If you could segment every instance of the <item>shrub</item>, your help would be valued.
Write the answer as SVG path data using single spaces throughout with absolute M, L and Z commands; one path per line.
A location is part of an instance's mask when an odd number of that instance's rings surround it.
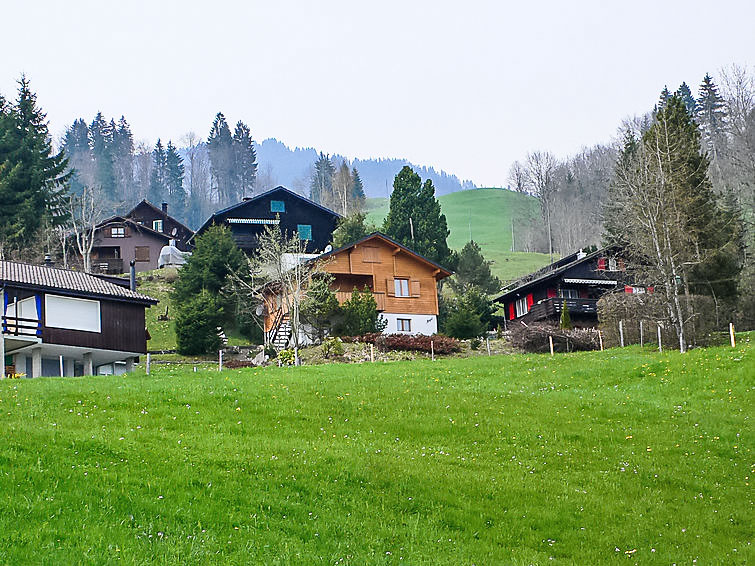
M 343 341 L 339 338 L 335 337 L 331 337 L 324 340 L 322 344 L 322 350 L 324 358 L 328 358 L 331 356 L 341 356 L 344 354 L 344 350 Z
M 337 332 L 340 336 L 352 336 L 361 335 L 369 333 L 381 332 L 387 324 L 387 320 L 380 316 L 374 297 L 366 285 L 361 293 L 358 289 L 354 288 L 351 298 L 341 306 L 342 320 Z
M 476 350 L 480 347 L 482 342 L 479 338 L 473 338 L 470 342 L 470 347 L 472 350 Z
M 469 339 L 482 335 L 487 329 L 492 317 L 492 306 L 486 295 L 476 288 L 472 287 L 462 295 L 451 300 L 447 307 L 447 315 L 444 322 L 443 331 L 450 336 L 461 339 Z
M 510 339 L 513 346 L 526 352 L 543 353 L 550 351 L 549 335 L 553 339 L 554 351 L 563 352 L 595 350 L 599 349 L 599 338 L 597 329 L 585 329 L 579 328 L 564 330 L 545 324 L 530 324 L 516 323 L 511 326 Z
M 344 341 L 353 342 L 372 343 L 381 351 L 400 350 L 430 352 L 433 350 L 438 354 L 448 354 L 460 351 L 459 341 L 453 338 L 441 335 L 434 335 L 432 336 L 422 335 L 369 333 L 364 335 L 344 338 Z
M 218 328 L 221 324 L 223 316 L 223 308 L 215 296 L 206 291 L 202 291 L 182 305 L 177 314 L 175 323 L 176 329 L 177 351 L 183 355 L 194 355 L 215 353 L 221 346 L 221 338 L 218 332 Z
M 307 289 L 306 296 L 300 308 L 301 321 L 305 327 L 310 338 L 321 342 L 331 329 L 333 321 L 340 310 L 336 294 L 329 288 L 334 278 L 332 274 L 324 273 L 313 277 Z
M 263 350 L 265 355 L 266 356 L 270 359 L 273 359 L 277 357 L 278 353 L 275 348 L 273 344 L 267 344 L 269 345 L 265 346 Z
M 296 360 L 295 353 L 293 349 L 283 349 L 278 355 L 279 362 L 283 365 L 294 365 Z
M 566 300 L 563 300 L 562 310 L 559 323 L 559 328 L 563 330 L 571 329 L 572 325 L 570 315 L 568 309 Z

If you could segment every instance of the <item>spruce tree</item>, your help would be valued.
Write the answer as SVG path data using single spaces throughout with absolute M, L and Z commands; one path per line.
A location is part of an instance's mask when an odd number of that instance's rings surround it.
M 185 220 L 186 208 L 186 193 L 183 186 L 184 171 L 183 159 L 179 154 L 175 146 L 169 141 L 166 149 L 165 164 L 165 186 L 171 215 L 181 220 Z
M 167 193 L 167 154 L 159 138 L 152 153 L 152 165 L 148 195 L 148 200 L 157 206 L 166 201 Z
M 37 105 L 36 96 L 31 90 L 28 81 L 23 75 L 19 81 L 18 96 L 15 105 L 9 104 L 0 96 L 0 202 L 2 206 L 0 217 L 0 241 L 13 246 L 21 246 L 28 242 L 43 224 L 55 226 L 63 224 L 68 216 L 65 200 L 70 184 L 70 174 L 63 149 L 54 154 L 45 115 Z
M 710 152 L 712 160 L 716 160 L 725 142 L 726 113 L 724 101 L 710 75 L 706 74 L 699 88 L 695 114 L 697 122 L 701 130 L 704 147 Z
M 249 127 L 240 120 L 236 125 L 233 136 L 234 170 L 235 168 L 234 183 L 235 198 L 237 199 L 245 196 L 252 196 L 256 187 L 257 164 L 256 153 Z
M 105 198 L 111 203 L 115 201 L 115 179 L 112 142 L 113 138 L 114 122 L 108 123 L 100 111 L 89 126 L 90 144 L 94 169 L 93 174 L 93 184 L 100 187 Z
M 420 177 L 408 166 L 404 166 L 395 178 L 393 191 L 391 195 L 389 212 L 385 220 L 383 230 L 387 235 L 418 253 L 439 264 L 452 268 L 456 259 L 447 245 L 448 230 L 445 215 L 442 214 L 440 204 L 435 197 L 434 187 L 430 178 L 423 183 Z
M 121 117 L 114 129 L 113 134 L 112 152 L 113 156 L 115 188 L 115 193 L 118 200 L 122 202 L 127 202 L 133 199 L 133 178 L 134 156 L 134 147 L 133 136 L 129 125 L 124 116 Z
M 71 191 L 75 194 L 81 194 L 84 186 L 91 183 L 92 157 L 89 142 L 89 128 L 83 119 L 79 118 L 73 122 L 71 126 L 66 129 L 63 144 L 63 148 L 68 159 L 71 172 Z
M 691 116 L 695 117 L 695 112 L 696 102 L 688 85 L 684 81 L 677 90 L 675 94 L 680 97 L 684 104 L 687 111 Z
M 352 170 L 352 193 L 351 197 L 352 203 L 352 210 L 361 211 L 364 207 L 366 197 L 362 181 L 358 171 L 355 167 Z
M 321 204 L 327 203 L 333 201 L 333 178 L 335 173 L 335 169 L 333 164 L 329 157 L 321 152 L 319 157 L 314 166 L 314 170 L 310 182 L 310 199 L 315 202 Z
M 491 262 L 486 260 L 483 255 L 480 247 L 475 241 L 469 241 L 462 249 L 459 254 L 456 269 L 451 284 L 455 291 L 460 294 L 465 292 L 474 287 L 487 294 L 493 294 L 500 290 L 501 284 L 500 280 L 492 274 L 490 268 Z
M 214 119 L 208 139 L 207 145 L 210 161 L 212 187 L 217 194 L 220 206 L 226 206 L 234 202 L 238 195 L 236 194 L 235 167 L 233 140 L 229 126 L 223 114 L 219 112 Z

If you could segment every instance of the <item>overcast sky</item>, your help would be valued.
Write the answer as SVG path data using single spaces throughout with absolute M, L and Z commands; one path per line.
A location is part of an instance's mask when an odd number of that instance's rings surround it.
M 747 1 L 492 1 L 248 1 L 111 1 L 4 0 L 2 6 L 3 32 L 0 36 L 0 93 L 13 98 L 20 73 L 26 73 L 57 137 L 78 116 L 90 121 L 99 109 L 108 117 L 126 116 L 137 139 L 153 144 L 157 138 L 178 140 L 190 130 L 205 138 L 215 113 L 222 110 L 230 122 L 246 121 L 257 141 L 273 136 L 290 146 L 303 146 L 353 157 L 404 157 L 415 163 L 444 169 L 481 186 L 506 186 L 509 164 L 533 149 L 548 149 L 562 157 L 598 142 L 610 141 L 623 118 L 650 109 L 664 84 L 673 89 L 686 80 L 695 94 L 702 77 L 732 63 L 755 64 L 755 2 Z

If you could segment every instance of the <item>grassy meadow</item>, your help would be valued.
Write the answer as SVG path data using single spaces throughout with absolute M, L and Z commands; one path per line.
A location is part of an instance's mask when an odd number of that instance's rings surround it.
M 547 264 L 550 260 L 547 254 L 519 252 L 511 252 L 512 244 L 512 234 L 511 225 L 512 217 L 539 215 L 537 201 L 533 197 L 502 189 L 477 189 L 452 193 L 439 197 L 442 211 L 446 216 L 450 232 L 448 243 L 451 248 L 459 250 L 472 238 L 480 245 L 486 258 L 494 262 L 491 267 L 494 274 L 505 280 L 513 279 L 531 272 Z M 388 212 L 390 200 L 383 198 L 368 199 L 366 207 L 369 221 L 380 225 Z
M 48 378 L 0 381 L 0 563 L 5 564 L 713 564 L 753 564 L 752 429 L 755 356 L 753 345 L 744 336 L 737 347 L 662 354 L 638 347 L 558 356 L 516 355 L 447 360 L 217 371 L 161 366 L 148 376 L 138 372 L 124 377 Z

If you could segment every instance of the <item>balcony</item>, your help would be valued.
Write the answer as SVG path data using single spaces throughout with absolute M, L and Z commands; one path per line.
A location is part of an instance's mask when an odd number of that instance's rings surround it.
M 555 297 L 540 301 L 532 306 L 528 314 L 528 318 L 536 321 L 551 318 L 559 318 L 565 301 L 570 316 L 577 316 L 593 318 L 597 316 L 597 299 Z
M 96 259 L 92 259 L 92 267 L 94 271 L 107 274 L 120 274 L 124 273 L 123 268 L 123 259 L 119 258 L 100 258 Z
M 373 292 L 372 294 L 376 302 L 378 311 L 385 311 L 385 293 L 381 292 Z M 342 304 L 350 299 L 352 295 L 352 292 L 336 291 L 335 293 L 339 304 Z

